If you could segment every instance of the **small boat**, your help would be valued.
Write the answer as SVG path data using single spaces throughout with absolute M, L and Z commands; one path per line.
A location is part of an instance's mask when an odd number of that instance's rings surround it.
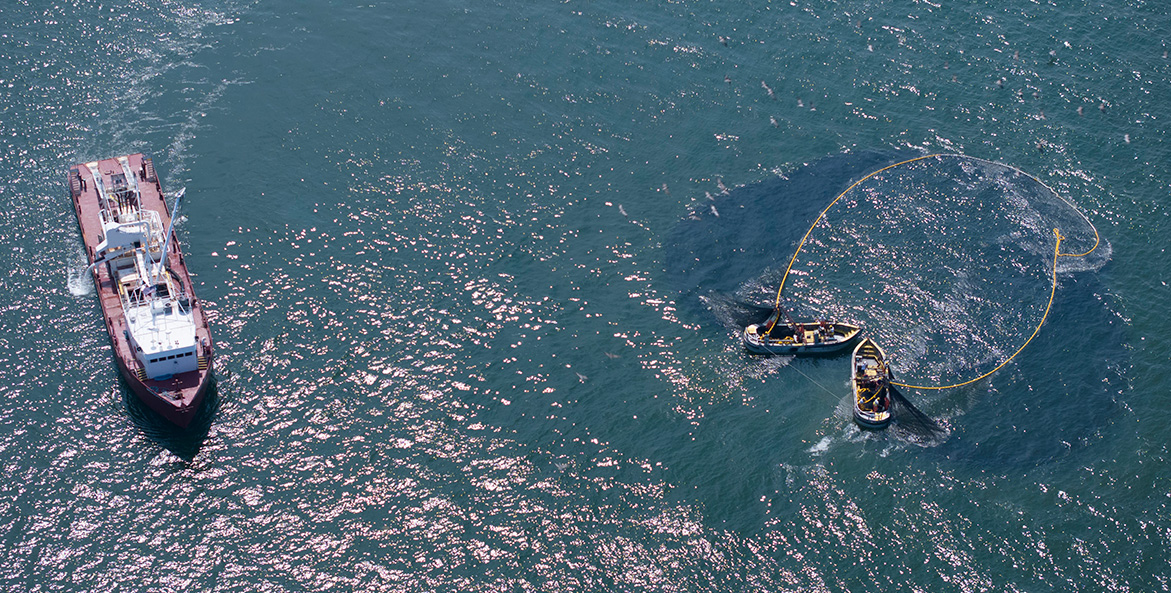
M 778 309 L 763 323 L 748 325 L 743 333 L 743 342 L 748 351 L 759 354 L 830 354 L 846 348 L 859 333 L 861 329 L 853 324 L 820 320 L 800 322 L 795 321 L 782 309 Z M 787 323 L 780 319 L 783 314 Z
M 853 377 L 852 383 L 854 399 L 853 414 L 855 422 L 861 427 L 869 429 L 883 429 L 891 422 L 891 412 L 890 383 L 893 377 L 882 350 L 873 340 L 866 338 L 861 341 L 853 351 L 852 361 Z
M 185 428 L 196 415 L 212 380 L 213 346 L 207 319 L 195 294 L 180 248 L 173 235 L 172 222 L 152 160 L 138 154 L 73 165 L 67 177 L 107 331 L 112 341 L 114 356 L 122 375 L 138 398 L 173 424 Z

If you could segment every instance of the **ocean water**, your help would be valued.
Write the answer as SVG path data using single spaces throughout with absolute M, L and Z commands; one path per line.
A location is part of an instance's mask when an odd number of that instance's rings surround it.
M 1168 247 L 1171 10 L 1161 3 L 589 2 L 439 2 L 405 5 L 347 2 L 10 2 L 0 7 L 0 231 L 6 239 L 0 258 L 0 591 L 1161 591 L 1171 589 L 1171 517 Z M 152 154 L 167 191 L 187 190 L 177 229 L 219 347 L 216 391 L 193 430 L 178 432 L 140 407 L 120 381 L 92 292 L 65 179 L 69 164 L 133 152 Z M 926 159 L 866 180 L 829 211 L 797 258 L 782 297 L 797 312 L 854 319 L 885 345 L 899 377 L 922 386 L 957 381 L 991 370 L 1046 320 L 1030 345 L 995 375 L 967 387 L 903 394 L 936 430 L 905 421 L 882 433 L 859 432 L 849 417 L 848 358 L 750 357 L 739 344 L 734 327 L 770 305 L 799 240 L 829 202 L 871 171 L 932 152 L 972 156 Z M 1060 258 L 1049 315 L 1054 226 L 1080 251 L 1093 243 L 1082 213 L 1103 239 L 1090 257 Z

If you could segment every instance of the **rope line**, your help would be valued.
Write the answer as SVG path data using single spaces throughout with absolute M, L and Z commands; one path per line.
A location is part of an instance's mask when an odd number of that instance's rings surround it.
M 1060 253 L 1060 244 L 1063 238 L 1057 228 L 1053 229 L 1056 239 L 1052 277 L 1051 293 L 1044 313 L 1041 320 L 1029 338 L 1010 356 L 990 371 L 973 379 L 960 383 L 941 386 L 923 386 L 907 384 L 892 381 L 891 383 L 897 386 L 908 388 L 924 390 L 943 390 L 963 386 L 977 382 L 995 373 L 1016 357 L 1032 340 L 1038 334 L 1050 311 L 1057 285 L 1057 266 L 1058 258 L 1064 255 Z
M 1100 236 L 1096 228 L 1084 213 L 1054 190 L 1034 176 L 1019 169 L 1008 165 L 960 154 L 938 153 L 916 157 L 892 164 L 872 172 L 855 182 L 837 196 L 819 215 L 801 239 L 786 269 L 777 292 L 775 307 L 779 310 L 782 293 L 788 276 L 797 258 L 814 229 L 824 218 L 827 212 L 843 197 L 857 186 L 883 172 L 904 165 L 930 158 L 954 157 L 1008 168 L 1031 179 L 1047 189 L 1081 216 L 1094 232 L 1095 240 L 1093 246 L 1082 254 L 1063 253 L 1059 250 L 1064 237 L 1057 228 L 1053 229 L 1055 239 L 1050 296 L 1042 318 L 1028 339 L 1011 355 L 990 371 L 970 380 L 955 384 L 939 386 L 922 386 L 890 381 L 892 385 L 907 388 L 925 390 L 943 390 L 968 385 L 979 381 L 997 372 L 1022 352 L 1037 335 L 1047 318 L 1054 300 L 1057 284 L 1057 268 L 1060 257 L 1084 257 L 1096 250 L 1100 243 Z
M 896 163 L 875 171 L 865 176 L 857 181 L 840 194 L 822 211 L 800 241 L 796 250 L 787 267 L 777 292 L 775 306 L 779 308 L 781 296 L 788 275 L 800 252 L 809 236 L 828 211 L 844 196 L 857 186 L 874 176 L 887 170 L 906 164 L 932 157 L 945 155 L 934 154 L 922 156 Z
M 805 373 L 795 366 L 793 365 L 788 365 L 788 367 L 793 369 L 823 390 L 828 395 L 835 400 L 840 399 L 840 394 L 836 393 L 825 386 L 809 375 Z

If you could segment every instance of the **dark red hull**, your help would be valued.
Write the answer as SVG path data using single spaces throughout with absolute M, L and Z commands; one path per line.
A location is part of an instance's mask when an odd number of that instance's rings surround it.
M 199 411 L 211 381 L 212 374 L 209 370 L 205 372 L 194 372 L 177 375 L 170 381 L 141 381 L 134 372 L 127 366 L 122 358 L 115 357 L 123 376 L 139 400 L 170 422 L 182 428 L 186 428 Z M 195 391 L 190 399 L 184 398 L 177 403 L 166 396 L 159 395 L 163 392 L 173 392 L 176 388 L 181 391 Z
M 214 348 L 207 320 L 194 291 L 177 239 L 172 236 L 166 257 L 168 266 L 175 274 L 190 298 L 191 308 L 195 318 L 199 360 L 199 370 L 174 375 L 164 380 L 146 380 L 144 370 L 134 354 L 127 334 L 127 326 L 116 285 L 105 265 L 97 265 L 93 271 L 96 289 L 106 326 L 120 371 L 136 396 L 147 406 L 177 426 L 186 428 L 199 410 L 212 379 L 212 362 Z M 73 165 L 69 174 L 70 189 L 89 263 L 94 263 L 96 246 L 103 240 L 98 192 L 90 170 L 83 164 Z M 141 204 L 144 209 L 157 211 L 165 229 L 170 227 L 170 214 L 163 196 L 161 185 L 150 161 L 139 154 L 127 156 L 130 169 L 137 177 Z M 98 161 L 98 170 L 103 177 L 123 172 L 122 166 L 116 158 Z

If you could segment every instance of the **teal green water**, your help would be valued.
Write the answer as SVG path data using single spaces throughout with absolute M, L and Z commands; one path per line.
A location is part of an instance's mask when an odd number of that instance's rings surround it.
M 825 2 L 308 3 L 210 1 L 198 3 L 10 3 L 0 8 L 0 230 L 8 240 L 0 258 L 0 451 L 0 582 L 4 591 L 448 591 L 1150 591 L 1171 589 L 1171 517 L 1168 247 L 1170 12 L 1158 2 L 973 5 Z M 169 192 L 187 188 L 178 231 L 219 346 L 217 393 L 198 428 L 179 434 L 139 407 L 120 383 L 91 289 L 80 276 L 84 257 L 64 178 L 70 163 L 141 151 L 151 154 Z M 849 418 L 846 358 L 772 359 L 745 355 L 731 326 L 770 301 L 801 234 L 835 195 L 877 167 L 933 152 L 959 153 L 1021 169 L 1044 186 L 998 166 L 933 160 L 861 186 L 814 231 L 785 292 L 794 309 L 858 320 L 886 344 L 900 378 L 939 383 L 987 371 L 1032 333 L 1048 297 L 1053 225 L 1084 246 L 1091 235 L 1045 186 L 1082 210 L 1105 240 L 1090 259 L 1060 262 L 1054 307 L 1033 344 L 996 375 L 973 386 L 942 392 L 907 390 L 906 397 L 942 429 L 927 436 L 908 423 L 882 433 L 860 433 Z

